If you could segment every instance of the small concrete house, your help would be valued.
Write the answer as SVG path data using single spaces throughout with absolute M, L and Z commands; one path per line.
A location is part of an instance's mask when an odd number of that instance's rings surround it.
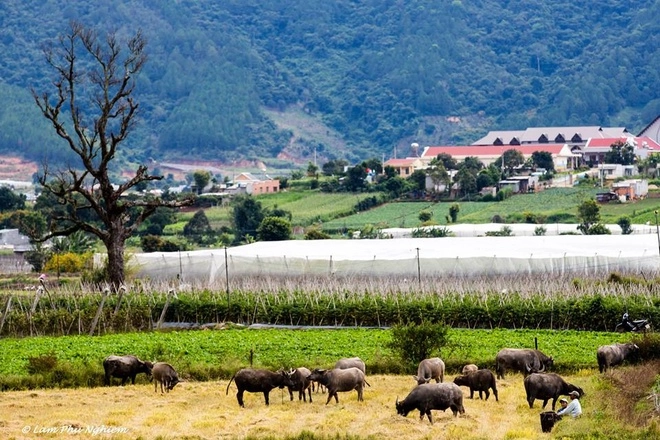
M 617 194 L 617 195 L 621 201 L 635 200 L 645 198 L 648 194 L 648 181 L 644 179 L 629 179 L 631 180 L 626 180 L 612 184 L 612 191 Z

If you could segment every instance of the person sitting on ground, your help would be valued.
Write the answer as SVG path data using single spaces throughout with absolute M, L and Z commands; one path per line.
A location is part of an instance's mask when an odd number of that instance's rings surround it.
M 569 394 L 571 401 L 568 405 L 564 406 L 563 402 L 559 401 L 562 403 L 562 408 L 556 412 L 559 415 L 569 415 L 575 418 L 582 414 L 581 404 L 579 400 L 579 393 L 576 391 L 571 391 Z
M 566 408 L 568 404 L 568 400 L 565 398 L 561 398 L 560 401 L 561 408 L 557 411 L 565 411 Z

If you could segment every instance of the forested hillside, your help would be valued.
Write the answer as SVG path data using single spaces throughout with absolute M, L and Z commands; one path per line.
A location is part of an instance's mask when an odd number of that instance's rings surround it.
M 0 152 L 21 152 L 34 159 L 63 157 L 53 145 L 54 138 L 30 97 L 30 87 L 40 91 L 48 87 L 53 73 L 47 69 L 42 50 L 45 43 L 68 31 L 69 20 L 77 20 L 102 32 L 115 29 L 123 36 L 141 29 L 148 40 L 149 61 L 139 79 L 137 98 L 141 104 L 141 121 L 131 142 L 127 160 L 188 157 L 229 161 L 239 158 L 274 158 L 283 152 L 309 161 L 314 151 L 322 158 L 362 159 L 372 156 L 389 158 L 396 146 L 403 156 L 412 141 L 423 145 L 471 142 L 492 129 L 522 129 L 531 125 L 612 125 L 638 131 L 660 113 L 660 1 L 640 0 L 633 3 L 621 0 L 459 0 L 449 1 L 405 0 L 189 0 L 171 1 L 124 0 L 60 2 L 53 0 L 3 0 L 0 7 Z M 294 116 L 285 128 L 276 124 L 272 111 L 303 115 L 322 127 L 322 136 L 296 129 Z

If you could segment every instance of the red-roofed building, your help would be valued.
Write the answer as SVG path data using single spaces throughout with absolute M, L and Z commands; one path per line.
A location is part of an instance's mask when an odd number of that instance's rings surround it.
M 619 141 L 625 143 L 632 143 L 634 147 L 635 155 L 640 158 L 645 159 L 650 153 L 660 153 L 660 144 L 654 140 L 648 137 L 617 137 L 613 138 L 590 138 L 582 149 L 583 161 L 590 164 L 595 165 L 604 163 L 605 156 L 611 149 L 611 145 Z
M 575 168 L 580 157 L 580 154 L 573 153 L 567 144 L 537 144 L 535 145 L 482 145 L 460 146 L 430 146 L 425 148 L 421 157 L 422 161 L 428 166 L 431 160 L 441 154 L 449 154 L 458 162 L 462 161 L 467 157 L 475 157 L 487 166 L 493 163 L 502 156 L 505 151 L 512 149 L 519 150 L 525 159 L 531 158 L 533 153 L 538 151 L 549 152 L 552 156 L 556 171 L 563 171 Z

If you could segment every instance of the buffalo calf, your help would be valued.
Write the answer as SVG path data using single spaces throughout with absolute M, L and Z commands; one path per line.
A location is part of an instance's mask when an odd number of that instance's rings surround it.
M 454 384 L 461 386 L 466 386 L 470 388 L 470 399 L 473 399 L 474 391 L 479 391 L 479 399 L 483 399 L 482 392 L 486 394 L 485 400 L 488 400 L 490 393 L 489 389 L 493 389 L 492 390 L 497 402 L 498 400 L 498 393 L 496 385 L 496 379 L 494 373 L 487 369 L 482 369 L 480 370 L 474 371 L 464 375 L 458 376 L 454 379 Z
M 153 365 L 152 373 L 154 381 L 155 388 L 155 392 L 157 392 L 158 384 L 160 384 L 161 392 L 168 392 L 174 388 L 180 381 L 177 373 L 173 367 L 170 364 L 162 362 L 158 362 Z

